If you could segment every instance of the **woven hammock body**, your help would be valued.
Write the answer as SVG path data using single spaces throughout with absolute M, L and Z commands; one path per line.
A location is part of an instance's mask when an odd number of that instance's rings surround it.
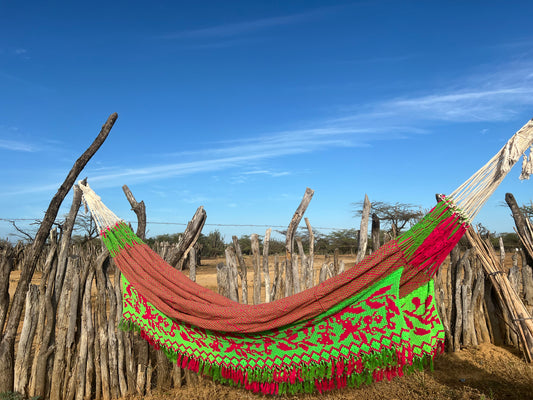
M 211 377 L 215 380 L 268 394 L 322 391 L 390 378 L 422 365 L 443 348 L 444 331 L 435 308 L 432 277 L 440 265 L 465 232 L 471 219 L 533 140 L 533 122 L 529 121 L 494 158 L 448 198 L 442 197 L 442 201 L 417 224 L 397 239 L 386 244 L 376 252 L 345 272 L 301 293 L 266 304 L 242 305 L 190 281 L 187 277 L 167 264 L 107 208 L 88 186 L 80 186 L 95 219 L 101 228 L 101 237 L 123 275 L 123 328 L 135 329 L 155 347 L 163 349 L 169 358 L 183 367 Z

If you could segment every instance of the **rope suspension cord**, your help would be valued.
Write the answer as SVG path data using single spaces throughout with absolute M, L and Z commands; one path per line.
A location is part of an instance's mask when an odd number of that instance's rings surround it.
M 470 222 L 472 221 L 481 208 L 503 180 L 507 174 L 519 159 L 522 155 L 527 160 L 525 153 L 532 143 L 533 137 L 533 119 L 525 124 L 503 147 L 491 160 L 449 196 L 463 212 Z M 527 162 L 522 165 L 523 171 L 521 178 L 526 180 L 529 176 L 528 172 L 531 166 Z

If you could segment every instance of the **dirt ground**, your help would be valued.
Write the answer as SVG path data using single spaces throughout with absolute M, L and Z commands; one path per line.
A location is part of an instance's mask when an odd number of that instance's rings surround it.
M 522 400 L 533 399 L 533 366 L 525 363 L 514 349 L 498 347 L 489 344 L 485 344 L 474 348 L 465 349 L 460 352 L 439 356 L 435 359 L 433 372 L 429 371 L 417 372 L 408 376 L 357 388 L 347 388 L 318 395 L 281 396 L 286 399 L 321 399 L 342 400 L 346 399 L 377 400 L 387 399 L 394 400 L 434 400 L 457 399 L 501 400 L 505 399 Z M 196 399 L 214 400 L 219 399 L 252 399 L 265 398 L 265 396 L 252 394 L 242 389 L 230 388 L 204 379 L 197 386 L 175 389 L 165 392 L 156 392 L 144 397 L 145 400 Z

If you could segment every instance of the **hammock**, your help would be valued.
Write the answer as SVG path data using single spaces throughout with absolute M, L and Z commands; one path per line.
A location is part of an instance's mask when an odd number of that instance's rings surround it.
M 482 168 L 449 196 L 440 196 L 440 201 L 423 219 L 409 230 L 345 272 L 303 292 L 270 303 L 255 305 L 242 305 L 197 284 L 169 265 L 135 235 L 127 224 L 110 211 L 90 187 L 79 183 L 85 202 L 100 230 L 100 236 L 122 274 L 123 298 L 123 329 L 137 330 L 152 346 L 165 352 L 169 359 L 181 366 L 220 382 L 265 394 L 275 394 L 322 391 L 392 378 L 432 363 L 433 356 L 444 349 L 444 330 L 437 312 L 432 278 L 440 265 L 465 232 L 474 217 L 523 153 L 524 159 L 522 178 L 527 178 L 531 160 L 524 154 L 533 142 L 533 120 L 531 120 Z

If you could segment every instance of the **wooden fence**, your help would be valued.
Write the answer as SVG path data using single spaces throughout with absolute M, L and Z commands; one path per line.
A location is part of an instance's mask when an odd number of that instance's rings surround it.
M 39 280 L 34 279 L 27 292 L 24 316 L 20 323 L 16 349 L 12 362 L 14 374 L 14 391 L 47 399 L 112 399 L 132 394 L 147 394 L 155 388 L 163 389 L 196 383 L 198 377 L 171 364 L 162 352 L 154 350 L 136 334 L 119 329 L 122 307 L 119 273 L 107 252 L 98 242 L 77 247 L 69 244 L 72 230 L 64 225 L 62 235 L 55 230 L 50 233 L 49 242 L 38 261 Z M 252 255 L 248 258 L 243 257 L 236 236 L 226 249 L 225 260 L 217 265 L 218 291 L 224 295 L 243 303 L 267 302 L 297 293 L 343 271 L 347 266 L 337 251 L 318 264 L 313 249 L 313 233 L 309 221 L 305 219 L 311 241 L 309 251 L 305 252 L 301 240 L 294 234 L 313 192 L 307 191 L 289 226 L 286 254 L 270 256 L 269 251 L 270 230 L 266 230 L 261 251 L 257 234 L 251 235 Z M 456 248 L 435 278 L 437 302 L 446 331 L 448 351 L 485 342 L 523 346 L 510 316 L 499 300 L 496 291 L 483 266 L 483 256 L 478 248 Z M 0 257 L 0 331 L 4 332 L 10 299 L 8 293 L 10 278 L 30 254 L 27 247 L 3 248 Z M 512 260 L 510 269 L 501 269 L 531 314 L 533 308 L 533 281 L 531 267 L 521 250 L 508 255 Z M 155 244 L 155 250 L 173 265 L 188 266 L 189 277 L 195 281 L 197 269 L 194 233 L 203 226 L 202 222 L 190 225 L 189 242 L 177 246 L 161 243 Z M 366 244 L 360 243 L 359 254 L 366 253 Z M 202 220 L 202 213 L 197 211 L 198 221 Z M 76 209 L 76 196 L 71 210 Z M 182 253 L 176 262 L 176 252 Z M 131 204 L 139 204 L 132 197 Z

